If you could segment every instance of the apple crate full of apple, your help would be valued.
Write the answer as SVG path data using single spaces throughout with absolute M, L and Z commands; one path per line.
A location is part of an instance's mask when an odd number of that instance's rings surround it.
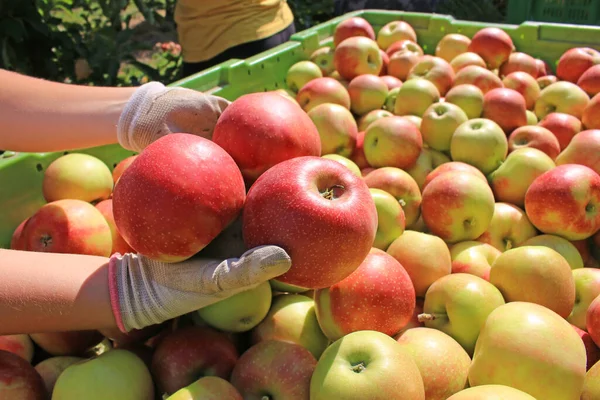
M 114 145 L 67 153 L 23 154 L 7 152 L 0 156 L 0 247 L 18 250 L 103 255 L 131 252 L 174 263 L 199 254 L 218 258 L 239 257 L 246 249 L 264 245 L 281 245 L 293 260 L 288 272 L 255 288 L 166 322 L 129 333 L 89 331 L 0 336 L 0 373 L 16 383 L 0 384 L 0 399 L 76 399 L 83 389 L 86 399 L 249 399 L 282 400 L 381 399 L 440 400 L 497 399 L 591 400 L 600 398 L 600 28 L 527 22 L 520 25 L 486 25 L 439 15 L 369 10 L 348 14 L 294 35 L 290 42 L 246 60 L 232 60 L 173 84 L 222 96 L 232 101 L 217 122 L 211 141 L 181 132 L 159 139 L 137 155 Z M 155 195 L 146 202 L 131 201 L 141 184 Z M 159 236 L 151 215 L 169 216 Z M 80 232 L 91 225 L 99 232 L 93 243 Z M 180 183 L 201 181 L 217 191 Z M 184 158 L 196 168 L 182 168 L 176 160 Z M 100 393 L 85 386 L 106 388 Z M 52 219 L 60 209 L 61 221 Z

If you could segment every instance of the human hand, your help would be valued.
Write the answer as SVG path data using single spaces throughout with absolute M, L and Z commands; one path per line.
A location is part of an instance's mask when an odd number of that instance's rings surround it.
M 150 82 L 139 87 L 128 101 L 120 117 L 117 128 L 118 142 L 126 149 L 139 152 L 152 142 L 169 133 L 189 133 L 211 139 L 214 127 L 221 114 L 230 103 L 227 99 L 189 89 L 177 87 L 166 87 L 158 82 Z

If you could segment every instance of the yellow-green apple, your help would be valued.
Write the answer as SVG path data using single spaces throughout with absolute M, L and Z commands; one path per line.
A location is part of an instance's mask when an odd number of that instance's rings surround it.
M 477 53 L 484 59 L 489 69 L 493 70 L 500 67 L 504 62 L 508 60 L 514 49 L 514 46 L 511 37 L 504 31 L 498 28 L 492 27 L 487 27 L 480 30 L 472 37 L 471 42 L 468 48 L 468 51 Z
M 509 55 L 509 57 L 500 67 L 498 72 L 499 76 L 503 78 L 515 72 L 523 72 L 528 74 L 535 80 L 538 76 L 539 69 L 535 59 L 531 56 L 525 53 L 519 52 L 514 52 Z
M 307 292 L 311 289 L 294 285 L 290 285 L 279 281 L 275 279 L 271 279 L 269 282 L 271 286 L 272 292 L 291 293 L 302 293 Z
M 462 162 L 456 161 L 449 161 L 451 162 L 444 163 L 435 168 L 432 172 L 428 174 L 423 185 L 423 190 L 433 179 L 446 173 L 451 171 L 469 173 L 480 179 L 487 184 L 487 179 L 480 170 L 468 164 Z
M 586 366 L 586 370 L 588 370 L 596 363 L 600 360 L 600 349 L 593 341 L 590 335 L 585 331 L 572 324 L 571 324 L 573 328 L 581 338 L 584 344 L 586 351 L 586 357 L 587 361 Z
M 476 241 L 465 241 L 454 244 L 450 249 L 452 263 L 452 273 L 468 273 L 489 281 L 489 275 L 492 265 L 496 259 L 502 252 L 489 244 Z
M 558 78 L 556 76 L 552 75 L 548 75 L 546 76 L 541 76 L 536 79 L 539 85 L 540 89 L 541 90 L 554 83 L 558 82 Z
M 423 116 L 420 129 L 424 142 L 429 148 L 440 151 L 446 151 L 450 150 L 450 144 L 452 136 L 457 127 L 468 121 L 468 117 L 464 111 L 458 106 L 451 103 L 444 102 L 442 103 L 434 103 L 426 110 Z
M 600 176 L 588 167 L 576 164 L 564 164 L 544 173 L 535 179 L 530 186 L 525 197 L 525 209 L 530 220 L 538 230 L 548 234 L 555 234 L 570 240 L 577 240 L 586 239 L 593 235 L 600 227 Z
M 456 56 L 454 59 L 449 61 L 451 66 L 455 73 L 468 66 L 472 65 L 479 66 L 486 69 L 486 64 L 484 60 L 477 54 L 472 52 L 466 52 Z
M 59 377 L 66 368 L 75 363 L 83 360 L 85 358 L 69 356 L 57 356 L 48 358 L 35 365 L 35 370 L 39 373 L 43 380 L 47 393 L 51 394 Z
M 561 80 L 577 83 L 579 79 L 587 70 L 595 65 L 600 63 L 600 53 L 594 49 L 586 47 L 578 47 L 576 48 L 572 48 L 563 53 L 557 64 L 556 75 Z
M 389 245 L 401 235 L 402 235 L 405 229 L 405 216 L 402 207 L 395 197 L 381 189 L 371 188 L 370 191 L 377 209 L 378 221 L 378 225 L 373 247 L 384 250 L 388 249 Z
M 484 96 L 482 91 L 476 86 L 469 84 L 463 84 L 452 87 L 445 96 L 445 103 L 451 103 L 460 107 L 465 113 L 469 119 L 479 118 L 483 111 L 483 102 Z
M 447 400 L 525 400 L 536 400 L 534 397 L 524 392 L 505 385 L 492 385 L 484 385 L 467 388 L 448 398 Z
M 226 380 L 218 377 L 211 376 L 207 376 L 199 379 L 186 387 L 181 389 L 168 397 L 168 400 L 243 400 L 242 396 L 233 385 Z
M 476 86 L 481 90 L 484 95 L 490 90 L 503 87 L 502 80 L 494 73 L 487 69 L 477 65 L 468 65 L 458 71 L 455 76 L 454 82 L 454 86 L 469 84 Z
M 356 122 L 351 112 L 346 108 L 338 104 L 330 103 L 324 103 L 313 108 L 307 113 L 310 118 L 316 127 L 320 138 L 321 146 L 321 154 L 338 154 L 347 157 L 351 155 L 356 144 L 356 137 L 358 132 Z
M 401 235 L 388 247 L 387 252 L 399 262 L 407 272 L 412 282 L 417 297 L 424 297 L 429 287 L 437 280 L 451 273 L 452 263 L 449 249 L 442 239 L 436 236 L 411 230 L 407 230 Z
M 417 327 L 405 331 L 395 339 L 410 354 L 417 365 L 423 379 L 426 399 L 431 400 L 445 400 L 450 396 L 462 390 L 467 386 L 468 374 L 471 358 L 457 341 L 442 331 L 425 327 Z
M 386 52 L 380 49 L 379 48 L 379 52 L 381 56 L 382 60 L 382 66 L 378 75 L 381 77 L 381 76 L 385 76 L 387 73 L 387 69 L 389 62 L 389 57 Z
M 527 110 L 533 110 L 536 102 L 541 92 L 538 82 L 529 74 L 525 72 L 514 72 L 504 77 L 503 82 L 504 87 L 510 89 L 514 90 L 521 94 L 525 100 Z
M 369 190 L 364 181 L 338 162 L 318 157 L 299 157 L 281 163 L 273 167 L 259 178 L 249 190 L 243 213 L 243 235 L 247 248 L 263 245 L 277 245 L 285 249 L 293 261 L 293 266 L 284 274 L 276 278 L 280 281 L 312 289 L 327 287 L 345 278 L 357 269 L 371 249 L 377 227 L 377 212 Z M 324 265 L 322 259 L 328 259 Z
M 515 205 L 501 202 L 495 203 L 493 216 L 488 228 L 477 240 L 483 243 L 489 244 L 503 252 L 522 245 L 522 243 L 531 238 L 536 236 L 537 232 L 535 228 L 531 223 L 523 210 Z
M 387 400 L 400 397 L 407 400 L 425 400 L 424 384 L 419 369 L 412 357 L 396 340 L 380 332 L 372 331 L 361 331 L 351 333 L 331 344 L 325 351 L 318 362 L 310 382 L 310 400 L 329 400 L 334 399 L 357 400 L 361 399 L 378 400 Z
M 333 37 L 334 43 L 334 47 L 336 47 L 344 40 L 350 37 L 361 36 L 375 40 L 376 36 L 372 26 L 368 21 L 361 17 L 351 17 L 340 22 L 335 28 Z
M 245 184 L 238 165 L 245 171 L 247 177 L 257 177 L 274 159 L 260 159 L 259 164 L 247 158 L 249 154 L 256 155 L 250 142 L 259 140 L 264 147 L 264 138 L 251 126 L 260 126 L 258 130 L 269 129 L 267 137 L 274 142 L 270 149 L 278 148 L 276 128 L 265 120 L 256 117 L 266 112 L 249 113 L 243 105 L 252 99 L 239 98 L 237 104 L 232 103 L 221 116 L 214 132 L 213 141 L 194 135 L 184 133 L 167 135 L 147 146 L 120 178 L 113 194 L 113 213 L 117 229 L 129 245 L 138 252 L 157 261 L 176 262 L 190 258 L 208 244 L 239 215 L 245 200 Z M 271 93 L 259 93 L 270 98 L 269 112 L 281 111 L 287 107 L 298 115 L 304 114 L 305 127 L 315 130 L 298 132 L 296 147 L 291 145 L 293 138 L 286 134 L 285 146 L 276 158 L 281 159 L 306 153 L 320 151 L 319 137 L 314 125 L 301 109 L 279 95 Z M 311 136 L 314 140 L 312 146 L 307 141 L 300 144 L 297 140 Z M 240 140 L 244 144 L 245 154 L 239 153 Z M 152 192 L 152 196 L 140 196 L 139 191 Z M 240 125 L 240 119 L 253 118 Z M 293 118 L 288 114 L 286 119 L 289 124 Z M 242 140 L 241 135 L 248 135 L 249 140 Z M 276 98 L 284 106 L 278 108 Z M 255 98 L 256 102 L 260 104 L 260 98 Z
M 17 250 L 26 251 L 26 243 L 25 239 L 22 234 L 23 229 L 29 218 L 26 218 L 17 226 L 13 232 L 12 237 L 11 235 L 10 249 Z
M 583 388 L 581 394 L 580 400 L 594 400 L 600 397 L 600 361 L 595 364 L 589 369 L 585 376 Z
M 552 75 L 553 71 L 551 65 L 546 61 L 539 58 L 535 60 L 538 67 L 538 77 L 542 77 Z
M 527 125 L 537 125 L 539 121 L 536 115 L 533 111 L 529 110 L 526 110 L 527 121 Z
M 424 222 L 432 233 L 448 243 L 455 243 L 468 240 L 475 240 L 488 229 L 494 213 L 494 197 L 492 191 L 486 182 L 471 173 L 453 172 L 447 172 L 433 179 L 424 189 L 421 207 Z
M 266 340 L 254 345 L 241 355 L 232 372 L 230 382 L 240 393 L 244 399 L 278 399 L 303 400 L 308 398 L 310 389 L 310 381 L 317 362 L 314 356 L 305 348 L 297 344 L 275 340 Z
M 409 275 L 401 263 L 389 254 L 374 247 L 359 267 L 351 275 L 327 288 L 317 290 L 314 297 L 316 314 L 320 326 L 323 332 L 331 341 L 335 341 L 352 332 L 369 330 L 381 332 L 390 336 L 399 332 L 410 320 L 415 307 L 415 291 Z
M 434 169 L 443 164 L 451 162 L 450 158 L 445 154 L 436 150 L 424 147 L 421 152 L 414 166 L 406 170 L 417 183 L 421 191 L 424 186 L 425 181 L 427 177 Z
M 102 341 L 103 337 L 98 331 L 92 330 L 83 330 L 79 331 L 49 332 L 29 334 L 35 344 L 52 356 L 82 356 L 89 349 L 98 344 Z
M 363 132 L 375 121 L 381 118 L 389 117 L 394 115 L 392 113 L 386 110 L 381 109 L 373 110 L 362 116 L 357 120 L 358 130 L 359 132 Z
M 266 281 L 252 289 L 246 290 L 235 295 L 219 301 L 197 310 L 198 314 L 207 324 L 222 331 L 231 332 L 245 332 L 250 330 L 259 324 L 266 316 L 271 305 L 272 295 L 271 287 L 268 281 Z
M 551 248 L 563 256 L 570 266 L 572 270 L 579 269 L 583 269 L 584 263 L 582 258 L 577 248 L 569 241 L 559 236 L 543 234 L 532 237 L 520 245 L 523 246 L 542 246 Z M 575 279 L 576 283 L 577 286 L 577 279 Z M 578 296 L 576 302 L 578 301 Z
M 586 316 L 589 308 L 594 299 L 600 295 L 600 270 L 593 268 L 580 268 L 572 271 L 576 290 L 576 300 L 572 312 L 567 319 L 570 323 L 581 329 L 586 330 Z
M 296 97 L 297 102 L 302 108 L 306 112 L 319 105 L 325 103 L 331 103 L 338 104 L 348 109 L 350 108 L 350 98 L 347 90 L 340 82 L 333 78 L 329 77 L 313 79 L 301 88 Z
M 0 398 L 8 400 L 44 400 L 48 399 L 49 395 L 46 391 L 44 383 L 41 377 L 30 363 L 19 356 L 11 352 L 0 350 L 0 389 Z
M 584 72 L 577 82 L 577 85 L 580 87 L 591 97 L 595 96 L 598 93 L 600 93 L 600 65 L 594 65 Z
M 375 168 L 384 167 L 394 167 L 405 169 L 412 167 L 415 164 L 423 146 L 423 142 L 421 134 L 414 124 L 405 118 L 397 116 L 390 116 L 392 117 L 382 118 L 377 120 L 370 125 L 365 132 L 364 145 L 364 150 L 365 156 L 369 165 Z
M 496 286 L 502 293 L 507 302 L 524 301 L 538 304 L 548 308 L 564 318 L 568 317 L 573 309 L 575 298 L 575 286 L 572 271 L 567 261 L 557 252 L 549 247 L 537 246 L 523 246 L 508 250 L 498 257 L 492 266 L 490 273 L 490 282 Z
M 584 165 L 592 169 L 597 173 L 600 174 L 600 130 L 596 129 L 589 129 L 581 132 L 575 135 L 569 144 L 560 154 L 556 159 L 556 165 L 571 164 L 577 164 Z
M 455 131 L 451 138 L 450 149 L 451 158 L 455 161 L 463 162 L 471 165 L 477 168 L 486 175 L 497 169 L 507 157 L 508 149 L 508 144 L 506 136 L 501 126 L 492 120 L 484 118 L 479 118 L 470 120 L 460 125 Z
M 515 90 L 506 88 L 497 88 L 489 91 L 484 95 L 484 99 L 482 117 L 496 122 L 504 131 L 508 135 L 516 128 L 527 125 L 526 105 L 524 97 L 520 93 Z
M 586 352 L 582 341 L 569 323 L 554 312 L 537 304 L 525 302 L 512 302 L 498 307 L 489 315 L 482 328 L 475 350 L 469 372 L 469 383 L 472 387 L 481 385 L 496 384 L 510 386 L 532 395 L 535 399 L 556 400 L 579 400 L 586 370 Z
M 471 39 L 464 35 L 456 33 L 451 33 L 445 35 L 438 43 L 435 50 L 435 56 L 439 57 L 449 62 L 450 62 L 454 59 L 459 55 L 468 52 L 468 48 L 471 42 Z
M 422 47 L 417 43 L 411 40 L 406 39 L 402 39 L 391 44 L 386 50 L 386 54 L 390 57 L 395 53 L 407 49 L 419 53 L 420 56 L 424 55 Z
M 410 24 L 404 21 L 393 21 L 384 25 L 377 33 L 377 43 L 381 49 L 386 50 L 395 42 L 402 40 L 410 40 L 416 43 L 417 39 L 416 32 Z
M 304 295 L 294 294 L 284 294 L 273 298 L 272 306 L 264 320 L 252 331 L 252 343 L 255 344 L 261 341 L 272 340 L 277 340 L 295 343 L 304 347 L 311 352 L 316 359 L 320 357 L 322 353 L 328 345 L 328 340 L 320 328 L 316 315 L 314 300 Z
M 311 55 L 309 60 L 319 66 L 323 76 L 329 76 L 335 69 L 333 63 L 333 59 L 334 49 L 329 46 L 325 46 L 315 50 Z
M 396 99 L 400 89 L 400 87 L 399 87 L 389 90 L 388 95 L 386 99 L 386 101 L 382 109 L 392 112 L 394 111 Z
M 541 151 L 547 155 L 551 160 L 555 160 L 561 150 L 558 140 L 551 131 L 543 127 L 535 125 L 527 125 L 516 129 L 508 136 L 508 146 L 509 156 L 514 150 L 525 148 L 533 148 Z
M 582 125 L 587 129 L 600 129 L 600 119 L 598 116 L 600 108 L 600 95 L 595 95 L 588 104 L 585 108 L 581 117 Z
M 76 153 L 72 153 L 60 157 L 52 162 L 45 170 L 42 185 L 42 189 L 43 195 L 47 202 L 51 202 L 64 199 L 75 199 L 89 202 L 93 202 L 105 199 L 109 197 L 113 189 L 113 180 L 111 172 L 107 165 L 99 159 L 91 155 Z
M 126 158 L 121 161 L 117 164 L 113 170 L 112 175 L 114 183 L 115 185 L 123 173 L 131 164 L 137 157 L 137 155 L 133 155 Z
M 422 118 L 419 117 L 415 115 L 406 115 L 402 117 L 405 118 L 411 122 L 420 130 L 421 126 Z
M 428 80 L 434 84 L 438 90 L 441 96 L 444 96 L 452 86 L 455 74 L 453 69 L 447 61 L 439 57 L 428 55 L 423 55 L 415 66 L 409 71 L 408 80 L 413 79 L 420 78 Z
M 106 220 L 110 229 L 112 240 L 112 247 L 111 254 L 118 253 L 122 254 L 134 252 L 133 248 L 127 243 L 118 231 L 114 220 L 112 199 L 106 199 L 96 204 L 96 208 L 100 211 Z
M 386 99 L 387 99 L 389 95 L 389 91 L 395 88 L 398 88 L 402 86 L 402 81 L 399 79 L 393 76 L 389 75 L 385 75 L 380 77 L 380 78 L 386 85 L 388 89 L 388 94 L 386 95 Z
M 407 47 L 391 54 L 390 57 L 387 68 L 387 74 L 397 78 L 402 81 L 405 81 L 408 77 L 411 70 L 419 61 L 423 55 L 421 48 L 417 49 L 407 46 Z
M 349 84 L 349 80 L 347 80 L 341 76 L 338 72 L 338 71 L 335 70 L 327 76 L 337 81 L 347 90 Z
M 589 96 L 580 88 L 576 84 L 565 81 L 560 81 L 546 87 L 541 91 L 534 108 L 535 115 L 541 120 L 549 114 L 556 112 L 569 114 L 581 120 L 584 111 L 590 100 Z
M 364 115 L 371 111 L 381 109 L 388 95 L 388 89 L 386 84 L 377 76 L 368 74 L 364 74 L 358 76 L 351 80 L 348 87 L 348 91 L 351 101 L 351 110 L 358 115 Z
M 86 399 L 93 400 L 109 398 L 126 400 L 149 399 L 154 398 L 154 388 L 151 375 L 143 361 L 132 352 L 121 349 L 112 349 L 95 357 L 71 364 L 60 375 L 57 380 L 51 398 L 65 400 Z
M 319 66 L 313 62 L 304 60 L 296 63 L 289 68 L 286 75 L 286 85 L 293 93 L 297 93 L 305 84 L 314 79 L 323 77 L 323 74 Z
M 281 96 L 295 104 L 299 105 L 296 99 L 297 94 L 288 89 L 281 88 L 279 89 L 273 90 L 272 92 Z
M 0 336 L 0 350 L 7 351 L 15 354 L 21 357 L 28 362 L 31 362 L 34 354 L 34 346 L 32 341 L 30 337 L 26 334 L 16 334 L 12 335 L 6 335 Z
M 560 148 L 563 151 L 568 145 L 574 136 L 583 130 L 581 122 L 578 118 L 568 114 L 562 113 L 550 113 L 540 121 L 538 125 L 551 131 L 556 137 L 559 142 Z
M 440 93 L 436 86 L 431 82 L 423 78 L 415 78 L 404 82 L 397 95 L 394 110 L 394 114 L 399 115 L 415 115 L 419 117 L 422 117 L 427 108 L 432 104 L 438 102 L 440 99 Z
M 361 169 L 370 168 L 370 167 L 364 153 L 364 142 L 365 132 L 360 130 L 357 134 L 356 144 L 355 148 L 353 152 L 349 158 Z
M 369 188 L 374 188 L 383 190 L 395 197 L 402 207 L 406 220 L 406 226 L 409 227 L 418 220 L 420 213 L 420 208 L 422 199 L 420 190 L 417 183 L 408 173 L 401 169 L 392 167 L 384 167 L 376 169 L 363 178 Z
M 338 162 L 345 166 L 356 175 L 359 177 L 362 177 L 360 170 L 356 163 L 355 163 L 351 160 L 350 159 L 340 155 L 336 154 L 328 154 L 321 157 L 333 160 Z
M 465 350 L 469 355 L 473 354 L 474 348 L 482 326 L 491 312 L 505 303 L 501 293 L 496 287 L 489 282 L 475 275 L 464 273 L 456 273 L 442 277 L 431 285 L 426 294 L 423 312 L 419 317 L 419 321 L 424 321 L 426 327 L 440 330 L 455 339 Z
M 357 36 L 344 39 L 336 48 L 334 52 L 334 67 L 341 77 L 349 81 L 358 76 L 364 74 L 368 74 L 379 75 L 383 65 L 383 61 L 376 42 L 366 37 Z

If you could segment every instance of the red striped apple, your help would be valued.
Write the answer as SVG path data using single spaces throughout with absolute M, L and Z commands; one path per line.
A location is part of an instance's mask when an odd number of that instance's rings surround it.
M 469 65 L 461 69 L 456 73 L 454 81 L 454 86 L 469 84 L 476 86 L 481 90 L 484 95 L 489 91 L 493 89 L 500 88 L 504 86 L 500 78 L 492 72 L 478 65 Z
M 530 74 L 523 72 L 513 72 L 505 77 L 503 80 L 503 84 L 505 88 L 514 90 L 521 94 L 525 100 L 527 110 L 533 110 L 536 102 L 541 92 L 538 82 Z
M 502 252 L 489 244 L 476 241 L 464 241 L 456 244 L 450 247 L 450 252 L 452 260 L 452 273 L 468 273 L 489 281 L 489 274 L 493 263 Z
M 375 168 L 384 167 L 395 167 L 403 169 L 410 168 L 415 164 L 423 146 L 423 142 L 421 134 L 414 124 L 404 118 L 395 116 L 380 119 L 372 123 L 365 132 L 364 145 L 364 152 L 369 165 Z
M 472 52 L 466 52 L 457 56 L 449 62 L 455 73 L 457 73 L 462 69 L 468 66 L 473 65 L 481 67 L 486 69 L 486 64 L 484 60 L 477 54 Z
M 499 88 L 491 90 L 484 95 L 483 112 L 482 117 L 496 122 L 504 131 L 507 135 L 517 128 L 527 125 L 526 104 L 525 99 L 520 93 L 515 90 L 506 88 Z
M 555 160 L 560 152 L 560 145 L 555 135 L 549 130 L 540 126 L 528 125 L 527 126 L 519 127 L 510 134 L 508 140 L 508 146 L 509 154 L 518 149 L 527 148 L 533 148 L 544 152 L 550 159 Z
M 447 61 L 439 57 L 435 57 L 430 55 L 425 55 L 421 57 L 419 61 L 409 72 L 408 79 L 422 78 L 428 80 L 434 84 L 442 97 L 446 94 L 453 84 L 455 76 L 453 69 Z
M 451 33 L 445 35 L 438 43 L 435 52 L 435 56 L 439 57 L 449 62 L 456 58 L 458 55 L 466 53 L 471 42 L 471 39 L 464 35 L 456 33 Z
M 561 80 L 577 83 L 578 80 L 587 70 L 595 65 L 600 63 L 600 53 L 595 49 L 584 47 L 570 48 L 562 55 L 558 61 L 556 73 L 557 77 Z
M 501 29 L 493 27 L 488 27 L 480 30 L 472 37 L 471 42 L 468 48 L 468 51 L 477 53 L 486 61 L 488 68 L 493 69 L 499 68 L 509 57 L 513 51 L 514 47 L 511 37 Z
M 368 21 L 361 17 L 351 17 L 339 23 L 335 28 L 333 38 L 334 36 L 334 47 L 336 47 L 344 40 L 350 37 L 361 36 L 375 40 L 376 36 L 372 26 Z
M 410 40 L 416 43 L 417 39 L 416 32 L 410 24 L 404 21 L 393 21 L 384 25 L 377 33 L 377 43 L 381 49 L 386 50 L 395 42 L 402 40 Z
M 352 114 L 348 109 L 337 104 L 329 103 L 324 103 L 313 108 L 307 113 L 316 128 L 318 132 L 321 144 L 321 154 L 338 154 L 347 157 L 351 155 L 356 145 L 357 127 L 356 122 Z
M 325 77 L 312 80 L 302 87 L 295 98 L 302 109 L 306 112 L 319 105 L 325 103 L 331 103 L 338 104 L 348 109 L 350 108 L 350 98 L 346 88 L 338 81 L 330 77 Z M 285 125 L 280 128 L 283 130 L 286 125 Z M 301 117 L 297 116 L 296 118 L 300 119 Z M 291 114 L 295 116 L 295 112 Z
M 537 235 L 537 231 L 531 223 L 522 209 L 512 204 L 507 203 L 497 202 L 495 205 L 493 217 L 488 228 L 477 240 L 483 243 L 487 243 L 503 252 L 519 246 L 527 240 Z
M 455 86 L 445 95 L 445 103 L 451 103 L 460 107 L 466 114 L 469 119 L 479 118 L 483 111 L 483 104 L 484 96 L 482 91 L 476 86 L 469 84 L 463 84 L 461 85 Z
M 560 81 L 546 87 L 541 91 L 538 99 L 535 104 L 534 111 L 537 117 L 541 120 L 549 114 L 554 112 L 570 114 L 577 118 L 581 119 L 585 109 L 590 101 L 589 96 L 580 88 L 575 84 L 565 81 Z
M 525 53 L 519 52 L 514 52 L 510 54 L 508 59 L 500 66 L 499 71 L 499 76 L 503 78 L 515 72 L 521 71 L 526 73 L 533 78 L 537 78 L 539 70 L 538 66 L 535 59 L 529 55 Z
M 364 74 L 368 74 L 379 75 L 383 65 L 383 61 L 376 42 L 374 40 L 360 36 L 355 36 L 343 40 L 336 48 L 334 54 L 334 65 L 336 70 L 342 78 L 350 81 L 357 76 Z
M 388 89 L 386 84 L 382 81 L 380 77 L 373 75 L 366 74 L 364 75 L 360 75 L 351 80 L 348 87 L 348 91 L 351 101 L 351 110 L 358 115 L 364 115 L 371 111 L 381 109 L 388 95 Z
M 41 377 L 30 363 L 17 355 L 8 351 L 0 350 L 0 375 L 3 379 L 0 379 L 0 398 L 8 400 L 46 400 L 49 395 L 46 391 L 44 383 Z
M 507 157 L 508 149 L 508 144 L 506 136 L 500 125 L 492 120 L 484 118 L 470 120 L 458 126 L 451 138 L 450 149 L 450 153 L 453 160 L 463 162 L 471 165 L 479 169 L 482 173 L 487 175 L 497 169 Z
M 560 154 L 556 159 L 556 165 L 571 164 L 578 164 L 586 166 L 592 169 L 598 174 L 600 174 L 600 130 L 596 129 L 592 130 L 587 130 L 575 135 L 569 144 Z
M 582 126 L 581 122 L 578 118 L 568 114 L 555 112 L 547 115 L 538 123 L 538 125 L 551 131 L 556 137 L 559 143 L 561 151 L 565 149 L 571 141 L 574 136 L 582 130 Z

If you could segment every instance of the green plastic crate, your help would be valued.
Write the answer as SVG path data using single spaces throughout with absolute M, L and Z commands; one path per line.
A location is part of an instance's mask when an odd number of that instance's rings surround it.
M 438 41 L 447 33 L 462 33 L 470 37 L 488 24 L 455 20 L 450 16 L 393 11 L 365 10 L 348 14 L 293 35 L 291 41 L 246 60 L 231 60 L 172 84 L 218 95 L 233 100 L 246 93 L 285 88 L 285 76 L 288 68 L 296 62 L 307 59 L 313 51 L 320 47 L 332 44 L 332 35 L 336 25 L 342 20 L 351 16 L 362 16 L 372 24 L 376 30 L 388 22 L 395 20 L 405 20 L 415 28 L 419 41 L 425 52 L 432 54 Z M 0 156 L 0 247 L 9 248 L 11 235 L 20 222 L 31 215 L 45 203 L 41 190 L 43 174 L 46 167 L 64 153 L 20 153 L 6 152 Z M 543 59 L 554 64 L 563 52 L 571 47 L 584 46 L 600 49 L 600 28 L 527 22 L 520 25 L 496 25 L 509 33 L 518 49 Z M 98 157 L 112 168 L 121 160 L 133 154 L 117 145 L 111 145 L 80 151 Z
M 569 24 L 588 25 L 597 25 L 600 21 L 600 1 L 596 0 L 509 0 L 507 8 L 507 22 L 513 24 L 518 24 L 527 21 L 539 21 Z

